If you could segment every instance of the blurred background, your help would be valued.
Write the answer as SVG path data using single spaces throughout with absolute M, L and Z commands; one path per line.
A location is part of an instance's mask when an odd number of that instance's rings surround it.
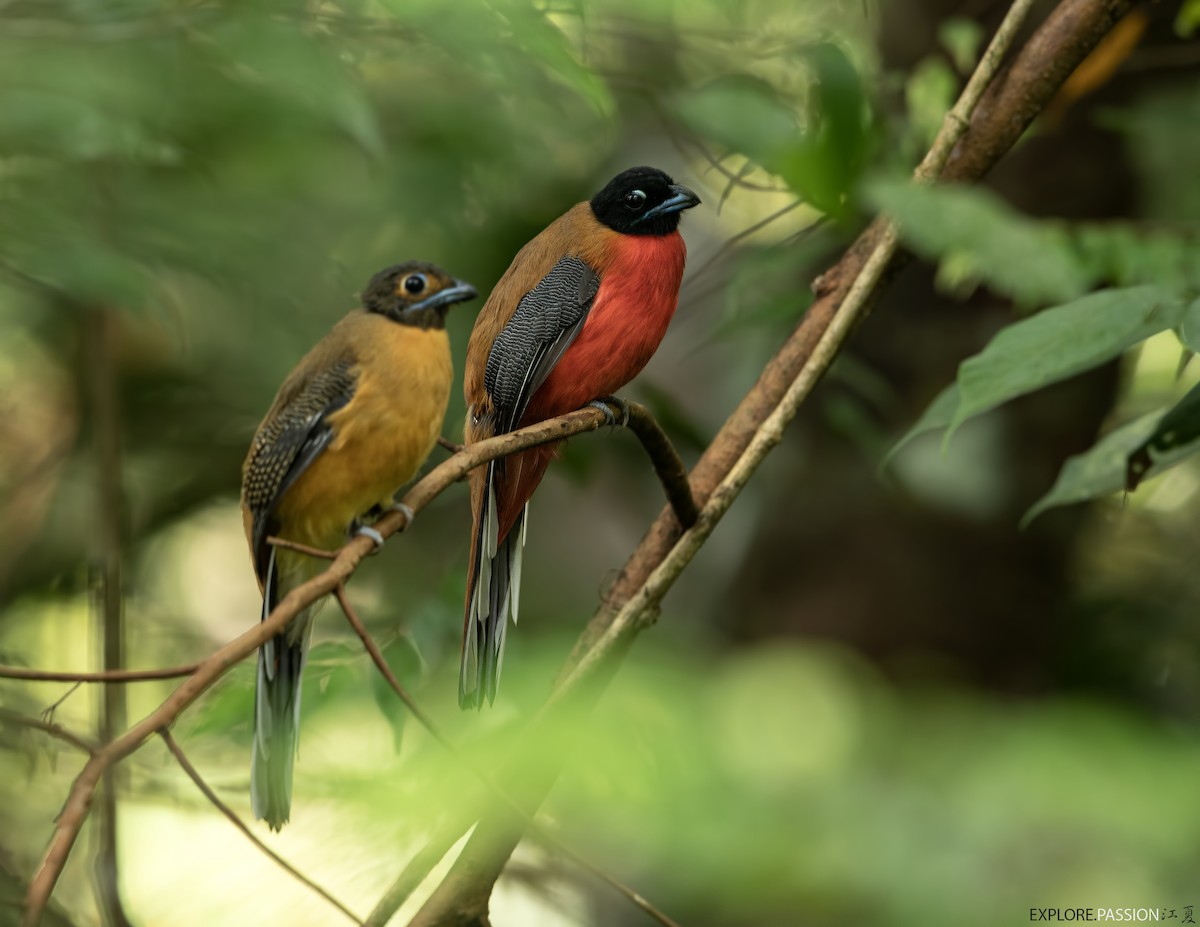
M 691 465 L 810 303 L 810 284 L 870 217 L 863 184 L 912 170 L 1008 4 L 986 0 L 638 0 L 342 0 L 0 0 L 0 662 L 61 671 L 101 667 L 104 589 L 122 592 L 123 665 L 144 668 L 199 660 L 258 620 L 259 601 L 237 509 L 241 462 L 256 424 L 295 361 L 349 309 L 373 272 L 404 259 L 433 260 L 487 292 L 524 241 L 626 166 L 652 163 L 700 192 L 705 204 L 683 218 L 690 259 L 678 313 L 662 349 L 627 394 L 651 406 Z M 1200 907 L 1200 466 L 1186 462 L 1137 490 L 1018 523 L 1063 465 L 1113 425 L 1183 395 L 1195 382 L 1170 331 L 1114 361 L 968 422 L 949 443 L 927 434 L 880 462 L 969 356 L 1018 313 L 1002 292 L 948 285 L 931 264 L 916 261 L 901 274 L 635 647 L 594 716 L 577 721 L 570 764 L 543 812 L 562 839 L 688 925 L 987 925 L 1027 923 L 1031 907 Z M 663 501 L 633 437 L 614 430 L 574 440 L 531 505 L 520 629 L 509 635 L 504 686 L 495 707 L 468 716 L 455 703 L 469 521 L 465 489 L 452 488 L 355 575 L 349 595 L 422 706 L 481 763 L 492 763 L 544 697 L 574 638 Z M 1200 4 L 1139 7 L 986 183 L 1024 215 L 1196 237 L 1200 212 Z M 470 784 L 385 689 L 334 607 L 324 610 L 306 677 L 292 822 L 268 843 L 363 915 Z M 346 921 L 251 846 L 195 789 L 157 739 L 119 767 L 118 885 L 129 924 L 332 924 Z M 0 924 L 11 923 L 83 754 L 0 716 Z M 521 847 L 492 899 L 496 927 L 647 923 L 644 913 L 532 840 Z M 253 666 L 246 661 L 179 719 L 174 735 L 221 797 L 248 818 Z M 102 688 L 0 680 L 2 707 L 98 737 Z M 93 815 L 56 891 L 49 924 L 122 923 L 95 889 L 105 841 Z M 142 718 L 175 686 L 148 681 L 109 702 L 109 720 Z M 477 302 L 448 317 L 459 370 Z M 464 406 L 455 394 L 444 433 L 459 439 Z

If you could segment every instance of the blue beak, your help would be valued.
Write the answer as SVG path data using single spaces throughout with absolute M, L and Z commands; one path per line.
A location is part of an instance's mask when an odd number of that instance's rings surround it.
M 447 288 L 407 308 L 405 312 L 412 312 L 429 309 L 434 309 L 473 299 L 478 296 L 477 290 L 469 283 L 456 279 L 453 286 Z
M 685 210 L 700 204 L 701 200 L 695 192 L 683 185 L 674 184 L 669 187 L 672 195 L 662 203 L 652 208 L 639 218 L 638 222 L 658 216 Z

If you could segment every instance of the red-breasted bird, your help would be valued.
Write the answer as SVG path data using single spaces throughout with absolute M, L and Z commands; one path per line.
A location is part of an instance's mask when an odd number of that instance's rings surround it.
M 335 549 L 355 534 L 366 534 L 382 545 L 382 538 L 362 520 L 394 505 L 394 493 L 414 476 L 441 433 L 451 387 L 452 363 L 444 316 L 451 305 L 476 297 L 476 289 L 432 264 L 413 261 L 386 269 L 373 277 L 361 298 L 361 307 L 348 314 L 302 359 L 283 384 L 256 433 L 243 469 L 242 515 L 253 562 L 263 596 L 262 618 L 290 591 L 325 567 L 319 560 L 266 543 L 273 536 L 324 549 Z M 277 831 L 289 818 L 300 705 L 301 681 L 316 605 L 299 613 L 286 629 L 259 650 L 255 708 L 251 791 L 254 814 Z
M 678 229 L 682 211 L 700 204 L 696 194 L 656 168 L 638 167 L 620 173 L 589 201 L 576 204 L 521 249 L 479 313 L 468 345 L 464 386 L 467 407 L 466 445 L 572 411 L 616 392 L 641 371 L 659 346 L 676 308 L 687 250 Z M 523 451 L 470 472 L 473 523 L 459 692 L 462 707 L 480 707 L 484 698 L 494 701 L 500 675 L 508 617 L 517 620 L 527 504 L 555 453 L 554 444 Z

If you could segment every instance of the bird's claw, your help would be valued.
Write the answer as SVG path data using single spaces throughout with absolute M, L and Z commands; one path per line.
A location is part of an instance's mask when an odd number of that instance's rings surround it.
M 401 512 L 405 517 L 406 521 L 403 527 L 406 528 L 412 524 L 415 518 L 415 513 L 413 509 L 405 503 L 399 502 L 395 502 L 389 507 L 389 511 Z
M 607 426 L 627 426 L 630 418 L 629 406 L 626 401 L 616 396 L 606 396 L 594 400 L 588 403 L 588 407 L 594 407 L 604 412 Z M 613 406 L 617 408 L 620 414 L 619 420 L 612 410 Z
M 384 539 L 381 533 L 373 527 L 363 525 L 359 525 L 354 528 L 353 533 L 354 536 L 364 536 L 370 539 L 374 544 L 373 554 L 377 553 L 384 544 Z

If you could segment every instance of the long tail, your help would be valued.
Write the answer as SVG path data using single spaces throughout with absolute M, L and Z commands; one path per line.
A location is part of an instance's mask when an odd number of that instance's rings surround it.
M 469 578 L 460 677 L 459 701 L 462 708 L 482 708 L 484 694 L 490 704 L 494 701 L 501 673 L 508 618 L 511 613 L 514 623 L 518 619 L 520 583 L 526 510 L 522 511 L 505 537 L 500 540 L 500 514 L 496 493 L 497 465 L 494 461 L 487 468 L 481 506 L 475 518 L 471 574 Z
M 272 830 L 278 831 L 289 820 L 295 755 L 297 751 L 301 696 L 301 681 L 311 632 L 313 607 L 297 615 L 285 631 L 268 641 L 259 651 L 254 720 L 254 747 L 251 770 L 251 788 L 252 806 L 256 819 L 265 819 Z M 272 549 L 265 582 L 262 618 L 266 618 L 274 606 L 287 592 L 277 570 L 276 550 Z
M 491 463 L 472 485 L 473 531 L 471 557 L 468 579 L 460 678 L 459 701 L 462 708 L 482 708 L 484 697 L 490 703 L 494 702 L 501 674 L 509 615 L 515 624 L 518 618 L 523 553 L 528 515 L 528 502 L 554 454 L 554 446 L 544 446 Z

